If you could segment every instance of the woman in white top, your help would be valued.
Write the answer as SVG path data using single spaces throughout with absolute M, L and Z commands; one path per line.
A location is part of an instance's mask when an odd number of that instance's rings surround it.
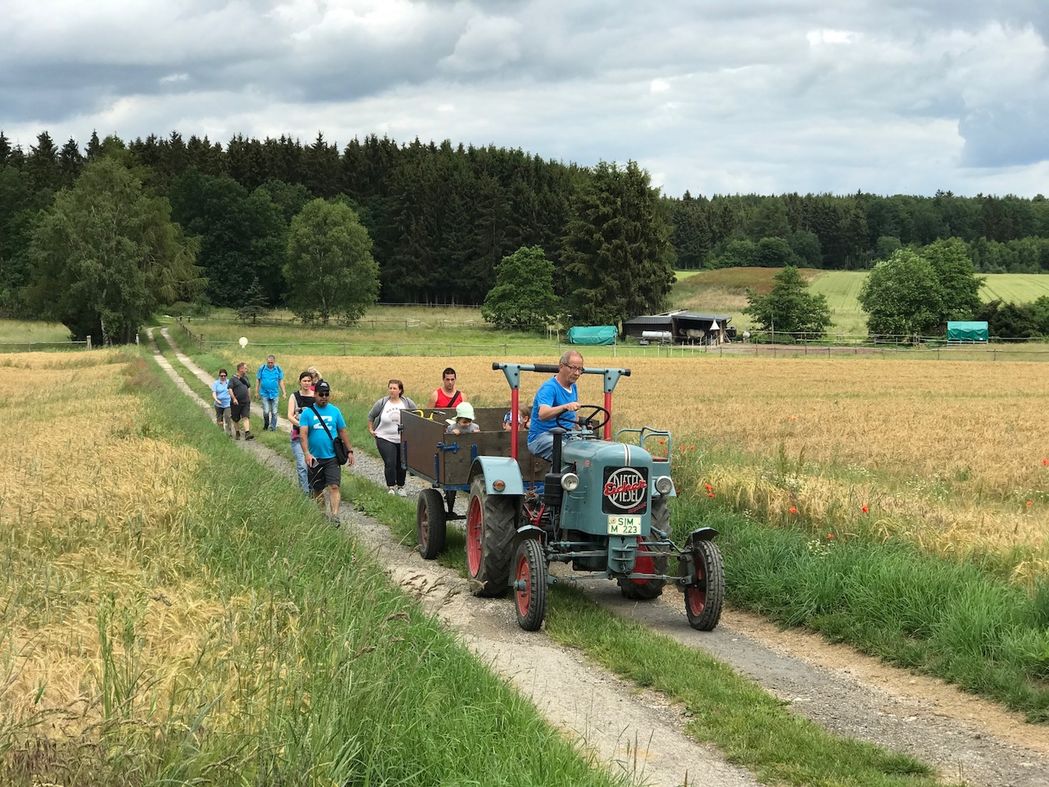
M 388 381 L 388 394 L 375 402 L 368 414 L 368 429 L 375 439 L 377 448 L 384 463 L 384 472 L 389 494 L 406 495 L 404 488 L 406 476 L 406 469 L 400 459 L 400 411 L 405 409 L 412 410 L 418 409 L 415 403 L 407 397 L 403 396 L 403 383 L 396 378 Z

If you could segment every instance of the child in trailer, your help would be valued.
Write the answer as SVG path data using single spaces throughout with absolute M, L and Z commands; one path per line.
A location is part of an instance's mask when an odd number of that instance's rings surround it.
M 472 405 L 467 402 L 463 402 L 456 406 L 456 414 L 454 419 L 447 419 L 448 426 L 445 433 L 448 434 L 458 435 L 480 431 L 479 425 L 474 422 L 474 411 Z
M 529 405 L 521 405 L 519 408 L 518 423 L 518 429 L 528 430 L 530 426 L 530 421 L 531 409 Z M 512 411 L 508 411 L 503 418 L 503 431 L 512 431 Z

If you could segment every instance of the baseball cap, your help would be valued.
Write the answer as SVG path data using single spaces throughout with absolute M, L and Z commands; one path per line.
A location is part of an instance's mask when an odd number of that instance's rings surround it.
M 321 380 L 316 383 L 315 388 L 315 393 L 330 393 L 331 390 L 330 385 L 327 381 Z

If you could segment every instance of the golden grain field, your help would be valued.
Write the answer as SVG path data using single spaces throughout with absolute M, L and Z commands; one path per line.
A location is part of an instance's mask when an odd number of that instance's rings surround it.
M 30 729 L 42 725 L 51 740 L 91 735 L 103 716 L 140 720 L 163 715 L 180 680 L 197 670 L 207 670 L 220 649 L 207 646 L 215 628 L 229 613 L 208 584 L 208 573 L 183 545 L 186 508 L 200 460 L 198 449 L 158 438 L 126 373 L 131 359 L 115 350 L 89 353 L 0 355 L 0 393 L 8 404 L 8 436 L 0 446 L 0 559 L 4 565 L 0 594 L 0 729 Z
M 913 540 L 934 552 L 955 553 L 973 549 L 1024 550 L 1014 572 L 1019 581 L 1049 570 L 1049 424 L 1043 412 L 1049 396 L 1049 374 L 1044 364 L 1017 362 L 944 362 L 856 358 L 838 359 L 699 358 L 683 360 L 631 359 L 632 377 L 622 380 L 616 392 L 617 425 L 664 425 L 675 432 L 679 456 L 694 485 L 710 484 L 723 499 L 775 522 L 797 519 L 818 528 L 830 523 Z M 425 401 L 447 362 L 437 358 L 287 358 L 286 369 L 316 362 L 331 379 L 366 383 L 380 397 L 388 377 L 403 378 L 408 396 Z M 509 399 L 503 374 L 491 371 L 491 358 L 455 358 L 460 384 L 474 404 L 501 406 Z M 583 378 L 581 400 L 601 403 L 600 381 L 596 376 Z M 525 393 L 529 396 L 546 376 L 525 375 Z

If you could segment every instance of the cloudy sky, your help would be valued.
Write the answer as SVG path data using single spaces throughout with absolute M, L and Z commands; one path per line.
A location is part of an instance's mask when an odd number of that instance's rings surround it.
M 542 0 L 455 2 L 444 0 L 236 0 L 0 0 L 0 129 L 27 149 L 44 128 L 61 143 L 72 136 L 84 143 L 93 129 L 127 139 L 174 129 L 224 142 L 237 133 L 260 137 L 288 133 L 310 142 L 318 131 L 339 144 L 367 134 L 519 147 L 549 158 L 592 164 L 600 160 L 637 160 L 669 194 L 807 191 L 898 193 L 1049 193 L 1049 4 L 1043 0 L 878 0 L 665 0 L 651 3 Z

